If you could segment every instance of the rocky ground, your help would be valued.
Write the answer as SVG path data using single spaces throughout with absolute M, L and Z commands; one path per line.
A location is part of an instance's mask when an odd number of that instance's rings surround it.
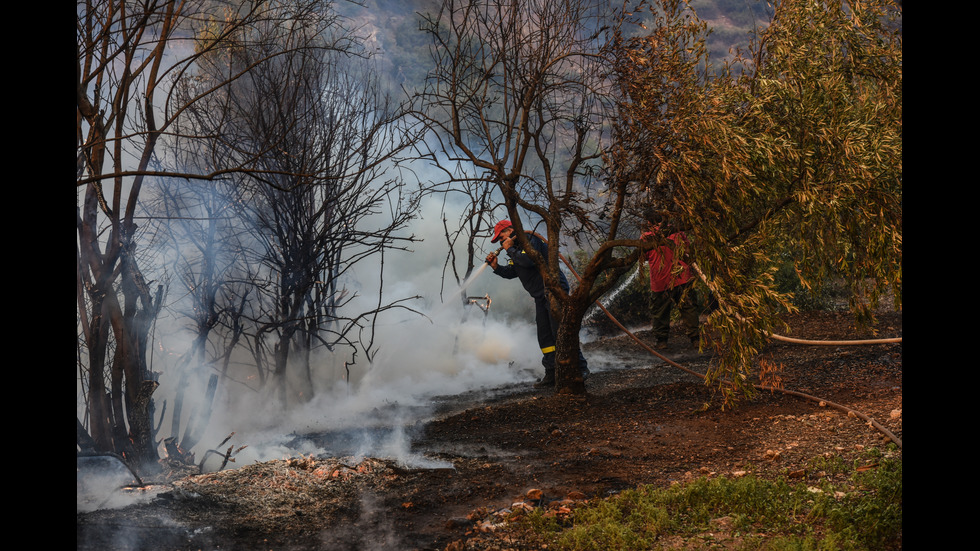
M 415 429 L 414 449 L 444 466 L 436 468 L 407 468 L 389 459 L 302 457 L 243 466 L 233 470 L 184 477 L 157 487 L 155 498 L 141 505 L 77 514 L 77 549 L 134 549 L 341 550 L 384 549 L 409 550 L 522 549 L 520 534 L 509 529 L 508 517 L 535 506 L 565 515 L 584 500 L 600 499 L 640 484 L 666 485 L 699 477 L 755 475 L 816 481 L 829 475 L 813 467 L 815 458 L 837 456 L 847 461 L 862 460 L 868 448 L 886 449 L 890 435 L 902 439 L 902 344 L 810 346 L 773 341 L 760 357 L 760 364 L 779 367 L 783 387 L 815 398 L 764 391 L 732 408 L 723 408 L 716 392 L 697 378 L 658 359 L 624 335 L 591 342 L 585 352 L 591 358 L 602 358 L 603 368 L 588 378 L 588 396 L 574 397 L 523 387 L 439 398 L 439 416 Z M 902 337 L 902 312 L 883 314 L 873 334 L 855 330 L 850 314 L 821 312 L 789 316 L 789 336 L 805 339 L 847 339 Z M 713 359 L 679 343 L 664 355 L 692 370 L 704 372 Z M 872 417 L 883 431 L 852 412 Z M 888 453 L 900 457 L 902 448 L 893 446 Z

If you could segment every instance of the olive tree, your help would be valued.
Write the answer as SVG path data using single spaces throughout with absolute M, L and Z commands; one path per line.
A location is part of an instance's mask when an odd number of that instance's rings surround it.
M 777 289 L 773 275 L 785 258 L 791 258 L 804 286 L 817 286 L 829 275 L 849 283 L 852 309 L 862 318 L 870 316 L 882 292 L 890 292 L 901 306 L 902 219 L 902 62 L 900 9 L 888 1 L 782 0 L 774 3 L 773 20 L 757 33 L 748 52 L 691 86 L 691 101 L 682 102 L 683 111 L 669 117 L 673 139 L 660 141 L 645 138 L 664 129 L 665 116 L 672 106 L 662 106 L 661 42 L 642 36 L 622 43 L 617 73 L 626 93 L 624 124 L 629 135 L 644 137 L 628 146 L 628 156 L 653 166 L 644 177 L 643 207 L 669 219 L 674 229 L 686 231 L 692 245 L 689 252 L 697 272 L 720 302 L 710 319 L 708 334 L 722 357 L 709 374 L 729 400 L 748 390 L 753 358 L 777 325 L 777 314 L 792 308 L 791 297 Z M 679 2 L 662 2 L 661 14 L 684 8 Z

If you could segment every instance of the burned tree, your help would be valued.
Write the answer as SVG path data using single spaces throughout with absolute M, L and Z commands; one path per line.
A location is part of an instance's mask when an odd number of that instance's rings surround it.
M 171 406 L 170 449 L 188 453 L 198 442 L 208 423 L 219 380 L 228 380 L 231 362 L 245 331 L 244 315 L 249 297 L 249 267 L 246 261 L 243 241 L 245 229 L 230 206 L 227 182 L 218 180 L 209 185 L 187 185 L 185 180 L 165 179 L 148 192 L 147 209 L 152 215 L 149 222 L 151 238 L 146 245 L 160 251 L 161 265 L 172 301 L 166 309 L 182 323 L 190 340 L 185 350 L 163 342 L 166 337 L 158 333 L 156 340 L 162 359 L 177 356 L 160 369 L 177 381 L 173 396 L 166 398 Z M 181 162 L 195 163 L 201 148 L 196 146 L 194 156 Z M 182 157 L 179 145 L 170 150 L 175 159 Z M 185 412 L 184 403 L 195 404 Z
M 171 72 L 186 68 L 191 60 L 167 61 L 172 42 L 194 7 L 175 2 L 148 5 L 105 1 L 78 5 L 76 30 L 77 84 L 76 146 L 78 203 L 76 216 L 77 308 L 80 330 L 80 385 L 85 401 L 82 415 L 97 450 L 120 453 L 136 466 L 151 466 L 158 456 L 151 435 L 152 393 L 157 384 L 147 366 L 147 334 L 160 306 L 140 267 L 136 217 L 141 190 L 148 176 L 158 143 L 172 121 L 172 112 L 159 113 L 161 96 L 166 94 Z M 257 12 L 245 12 L 242 19 L 255 17 Z
M 343 309 L 353 296 L 342 281 L 360 262 L 412 241 L 413 237 L 400 234 L 414 213 L 417 200 L 395 173 L 399 153 L 414 141 L 411 131 L 400 124 L 400 108 L 382 90 L 380 81 L 353 47 L 345 59 L 321 43 L 322 33 L 283 34 L 279 29 L 268 29 L 267 42 L 281 41 L 289 53 L 272 60 L 262 60 L 262 51 L 234 50 L 207 60 L 208 80 L 187 83 L 190 90 L 239 71 L 239 67 L 254 67 L 219 95 L 187 112 L 187 121 L 198 133 L 223 136 L 202 153 L 209 158 L 255 158 L 250 170 L 228 178 L 228 206 L 249 237 L 246 243 L 251 298 L 245 315 L 250 321 L 250 349 L 259 371 L 274 385 L 281 403 L 309 400 L 314 392 L 310 356 L 318 349 L 332 350 L 339 345 L 369 349 L 370 337 L 361 342 L 360 330 L 378 310 L 350 313 Z
M 341 183 L 344 174 L 320 174 L 321 169 L 294 163 L 275 166 L 267 156 L 280 151 L 280 142 L 268 141 L 260 146 L 240 140 L 231 127 L 212 127 L 213 133 L 200 133 L 182 118 L 194 110 L 229 99 L 232 88 L 263 66 L 290 67 L 278 58 L 299 51 L 347 50 L 353 46 L 349 33 L 335 28 L 330 3 L 313 0 L 278 2 L 183 2 L 137 3 L 102 0 L 78 5 L 76 33 L 77 77 L 76 89 L 77 209 L 76 215 L 77 315 L 79 330 L 79 427 L 87 431 L 96 450 L 119 453 L 137 467 L 151 467 L 157 458 L 157 444 L 152 437 L 153 399 L 157 376 L 147 362 L 150 328 L 161 307 L 162 287 L 145 276 L 152 265 L 138 221 L 144 204 L 144 191 L 155 178 L 183 179 L 199 186 L 233 174 L 252 174 L 252 183 L 289 187 L 276 179 L 293 169 L 300 178 L 324 177 Z M 238 147 L 234 155 L 212 156 L 206 161 L 176 167 L 167 151 L 176 144 L 213 151 L 215 143 Z M 339 187 L 357 194 L 370 180 L 369 171 L 376 166 L 375 150 L 365 144 L 345 170 L 365 177 L 357 185 L 345 180 Z M 208 72 L 202 65 L 245 55 L 248 60 L 225 72 Z M 362 143 L 377 144 L 387 126 L 359 128 Z M 370 213 L 385 199 L 397 203 L 390 187 L 359 208 Z M 391 226 L 374 235 L 387 246 L 397 239 Z M 365 247 L 354 254 L 370 254 L 355 232 L 350 242 Z M 277 105 L 256 103 L 251 103 L 272 111 Z M 197 83 L 178 91 L 176 84 Z M 272 35 L 293 40 L 268 40 Z

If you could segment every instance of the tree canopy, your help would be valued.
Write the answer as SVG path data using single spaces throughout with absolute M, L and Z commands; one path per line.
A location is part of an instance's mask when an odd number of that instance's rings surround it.
M 692 239 L 691 255 L 706 285 L 721 303 L 708 324 L 724 356 L 712 378 L 726 377 L 726 390 L 743 387 L 754 354 L 774 326 L 776 314 L 792 308 L 790 296 L 774 287 L 774 272 L 787 259 L 793 263 L 804 287 L 820 286 L 828 277 L 841 278 L 851 286 L 851 308 L 861 317 L 870 316 L 884 291 L 901 303 L 902 201 L 902 61 L 900 12 L 890 2 L 783 0 L 774 3 L 773 21 L 757 33 L 749 51 L 713 74 L 708 69 L 698 81 L 668 83 L 692 91 L 680 104 L 659 108 L 655 101 L 664 96 L 657 65 L 661 43 L 646 38 L 630 41 L 625 51 L 635 61 L 620 72 L 628 86 L 630 132 L 638 135 L 667 130 L 671 137 L 650 150 L 651 140 L 638 143 L 633 155 L 657 159 L 656 171 L 645 175 L 646 208 L 655 210 Z M 677 9 L 680 4 L 666 1 L 664 7 Z M 673 110 L 678 116 L 663 117 Z

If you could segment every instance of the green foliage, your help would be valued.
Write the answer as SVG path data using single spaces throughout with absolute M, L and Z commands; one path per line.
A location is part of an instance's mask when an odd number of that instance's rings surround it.
M 594 502 L 575 510 L 570 525 L 564 526 L 553 518 L 539 514 L 530 516 L 524 523 L 553 549 L 578 550 L 657 549 L 669 535 L 693 540 L 712 530 L 712 522 L 721 518 L 729 518 L 732 535 L 741 536 L 744 548 L 789 550 L 846 549 L 866 550 L 888 548 L 901 542 L 902 520 L 902 464 L 900 460 L 882 460 L 876 468 L 863 471 L 853 470 L 850 481 L 838 488 L 827 484 L 818 489 L 802 483 L 790 483 L 783 479 L 768 481 L 755 477 L 702 479 L 664 489 L 646 486 L 623 492 L 615 497 Z
M 779 267 L 775 275 L 775 284 L 778 292 L 791 296 L 791 304 L 799 311 L 825 311 L 836 310 L 847 303 L 849 291 L 841 278 L 826 278 L 817 285 L 804 285 L 797 270 L 795 262 L 791 259 L 785 259 Z
M 786 0 L 777 3 L 772 25 L 760 34 L 753 61 L 727 91 L 729 106 L 745 106 L 744 124 L 748 132 L 770 135 L 773 139 L 753 154 L 762 161 L 753 175 L 758 184 L 791 202 L 780 212 L 768 217 L 794 256 L 805 285 L 818 285 L 828 276 L 841 275 L 852 284 L 854 310 L 867 314 L 876 303 L 882 289 L 901 290 L 902 117 L 902 67 L 901 34 L 894 31 L 896 11 L 889 2 L 819 2 L 812 0 Z
M 699 18 L 707 22 L 712 29 L 706 39 L 711 58 L 715 60 L 725 59 L 733 56 L 736 51 L 743 50 L 748 46 L 751 34 L 768 24 L 770 17 L 768 2 L 761 2 L 757 0 L 689 0 L 690 7 L 695 10 Z
M 835 502 L 828 509 L 826 516 L 829 527 L 836 532 L 848 535 L 872 549 L 880 549 L 901 536 L 902 519 L 902 461 L 882 461 L 877 467 L 856 473 L 854 480 L 858 491 L 849 494 L 839 502 Z
M 851 466 L 846 463 L 840 455 L 832 454 L 830 455 L 818 456 L 811 459 L 808 463 L 809 469 L 815 472 L 823 472 L 827 474 L 837 474 L 847 472 Z
M 647 42 L 636 41 L 621 57 L 631 61 L 618 71 L 629 96 L 625 134 L 640 139 L 625 146 L 635 157 L 657 160 L 646 174 L 633 171 L 646 188 L 636 196 L 688 234 L 699 275 L 721 303 L 708 322 L 721 361 L 708 375 L 729 402 L 752 390 L 748 384 L 753 359 L 776 326 L 778 313 L 796 310 L 795 298 L 818 297 L 827 282 L 839 278 L 849 286 L 849 305 L 859 319 L 869 319 L 883 292 L 892 293 L 897 308 L 901 305 L 902 251 L 902 55 L 899 11 L 888 1 L 863 2 L 792 0 L 776 1 L 770 25 L 759 32 L 745 56 L 715 72 L 702 58 L 704 49 L 688 48 L 687 73 L 669 77 L 672 85 L 684 92 L 665 86 L 657 60 L 663 47 L 665 29 L 678 24 L 691 31 L 684 39 L 703 44 L 696 18 L 682 11 L 683 3 L 667 0 L 657 3 L 667 16 Z M 677 30 L 665 33 L 679 41 Z
M 658 537 L 672 529 L 675 523 L 669 516 L 668 510 L 649 497 L 648 489 L 641 488 L 624 492 L 615 499 L 601 501 L 576 513 L 574 526 L 560 535 L 557 539 L 559 549 L 650 549 L 654 544 Z

